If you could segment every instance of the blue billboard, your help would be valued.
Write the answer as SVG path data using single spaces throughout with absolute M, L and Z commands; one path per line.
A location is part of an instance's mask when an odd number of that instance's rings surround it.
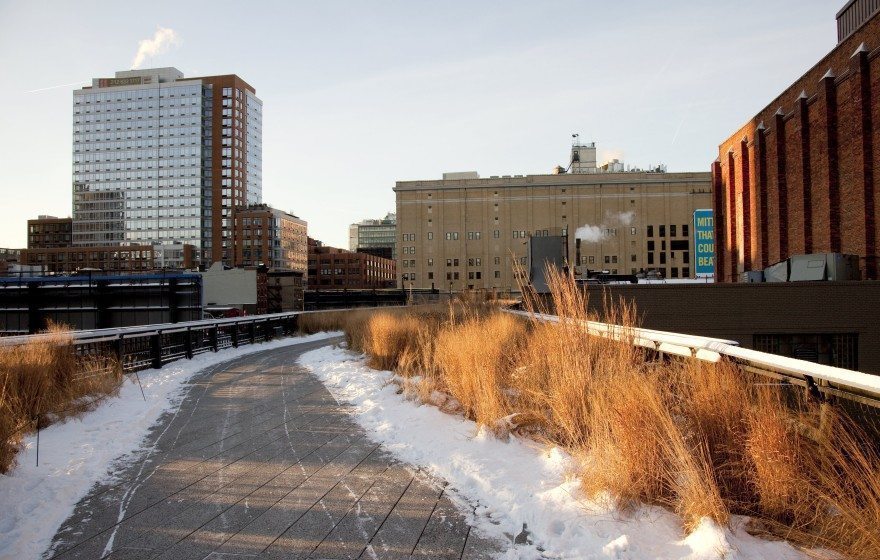
M 714 260 L 715 252 L 714 229 L 714 217 L 712 209 L 700 209 L 694 211 L 694 223 L 695 275 L 698 277 L 714 276 Z

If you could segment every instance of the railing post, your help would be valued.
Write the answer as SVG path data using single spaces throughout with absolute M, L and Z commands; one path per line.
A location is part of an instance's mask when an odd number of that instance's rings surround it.
M 150 336 L 150 346 L 152 362 L 152 366 L 154 369 L 158 369 L 162 367 L 162 355 L 161 336 L 161 332 L 158 332 Z
M 264 327 L 265 331 L 264 341 L 268 341 L 272 339 L 273 335 L 273 328 L 271 320 L 267 319 L 264 323 Z
M 250 342 L 248 342 L 252 345 L 255 344 L 256 340 L 256 322 L 252 320 L 249 324 L 249 334 Z
M 120 373 L 124 373 L 124 367 L 125 353 L 124 340 L 123 335 L 120 334 L 115 342 L 115 352 L 116 358 L 119 364 Z
M 239 323 L 235 322 L 232 326 L 233 326 L 233 330 L 231 332 L 231 342 L 233 347 L 236 348 L 239 346 Z
M 187 359 L 192 359 L 194 354 L 193 349 L 191 328 L 188 327 L 184 334 L 185 334 L 185 342 L 184 346 L 185 348 L 185 352 Z
M 209 338 L 211 349 L 215 352 L 219 351 L 218 332 L 219 327 L 215 324 L 214 326 L 209 329 Z

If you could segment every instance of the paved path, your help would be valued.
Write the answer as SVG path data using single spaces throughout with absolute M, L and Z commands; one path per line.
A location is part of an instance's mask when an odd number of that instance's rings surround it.
M 300 353 L 328 343 L 323 341 L 252 354 L 215 366 L 194 377 L 180 409 L 162 418 L 148 438 L 155 447 L 132 464 L 117 467 L 113 483 L 98 485 L 81 502 L 56 535 L 53 558 L 67 560 L 76 558 L 124 560 L 158 559 L 329 558 L 415 558 L 484 559 L 503 546 L 480 538 L 445 494 L 443 483 L 393 458 L 379 443 L 370 440 L 316 378 L 294 364 Z

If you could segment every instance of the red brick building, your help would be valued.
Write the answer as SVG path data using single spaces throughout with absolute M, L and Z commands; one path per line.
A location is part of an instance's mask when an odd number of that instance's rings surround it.
M 739 281 L 743 271 L 758 270 L 797 254 L 836 252 L 859 255 L 862 278 L 878 279 L 878 226 L 880 155 L 880 22 L 877 0 L 852 0 L 837 14 L 840 41 L 833 50 L 719 146 L 719 158 L 713 165 L 713 205 L 715 210 L 716 280 L 724 282 Z
M 372 255 L 325 246 L 318 241 L 308 237 L 308 289 L 313 290 L 371 289 L 394 288 L 396 281 L 396 265 L 394 260 L 379 257 Z

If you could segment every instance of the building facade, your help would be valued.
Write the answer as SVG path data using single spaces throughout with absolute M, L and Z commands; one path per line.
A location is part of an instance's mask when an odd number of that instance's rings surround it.
M 451 290 L 480 289 L 503 291 L 518 291 L 517 266 L 525 266 L 529 236 L 563 235 L 567 237 L 569 260 L 580 274 L 588 269 L 624 273 L 654 270 L 669 278 L 694 276 L 693 211 L 711 208 L 711 173 L 585 172 L 576 174 L 540 175 L 396 182 L 396 191 L 399 244 L 397 263 L 398 279 L 402 288 Z
M 265 204 L 257 204 L 237 209 L 233 215 L 234 227 L 234 238 L 235 266 L 255 266 L 264 265 L 271 270 L 292 270 L 305 274 L 307 269 L 308 252 L 307 233 L 307 222 L 294 215 L 271 207 Z
M 319 241 L 309 238 L 308 279 L 308 289 L 313 290 L 329 290 L 386 289 L 395 287 L 395 261 L 368 254 L 348 251 L 343 249 L 325 246 Z
M 878 189 L 880 148 L 880 84 L 880 16 L 875 2 L 856 0 L 848 3 L 838 15 L 840 42 L 830 53 L 719 146 L 719 157 L 713 165 L 716 253 L 716 279 L 729 282 L 740 281 L 743 272 L 761 269 L 795 255 L 826 252 L 859 255 L 862 279 L 878 279 L 880 193 Z
M 396 214 L 388 213 L 383 219 L 367 219 L 355 224 L 351 224 L 349 228 L 349 250 L 361 252 L 390 259 L 396 259 L 397 221 Z
M 151 245 L 127 245 L 120 246 L 63 247 L 24 249 L 21 253 L 21 264 L 39 267 L 46 273 L 51 275 L 70 274 L 83 269 L 92 269 L 116 273 L 123 272 L 144 272 L 158 269 L 155 247 Z M 181 268 L 192 268 L 192 248 L 186 245 L 190 250 L 181 256 Z
M 40 249 L 68 247 L 72 244 L 72 218 L 59 218 L 52 216 L 41 215 L 36 219 L 27 220 L 27 245 L 28 249 Z
M 262 102 L 256 97 L 254 88 L 235 75 L 187 78 L 174 67 L 117 72 L 114 78 L 95 78 L 91 86 L 73 91 L 73 244 L 77 246 L 124 245 L 156 245 L 158 262 L 163 266 L 182 266 L 181 247 L 188 244 L 196 249 L 198 262 L 205 265 L 215 262 L 233 262 L 231 211 L 237 207 L 262 201 Z

